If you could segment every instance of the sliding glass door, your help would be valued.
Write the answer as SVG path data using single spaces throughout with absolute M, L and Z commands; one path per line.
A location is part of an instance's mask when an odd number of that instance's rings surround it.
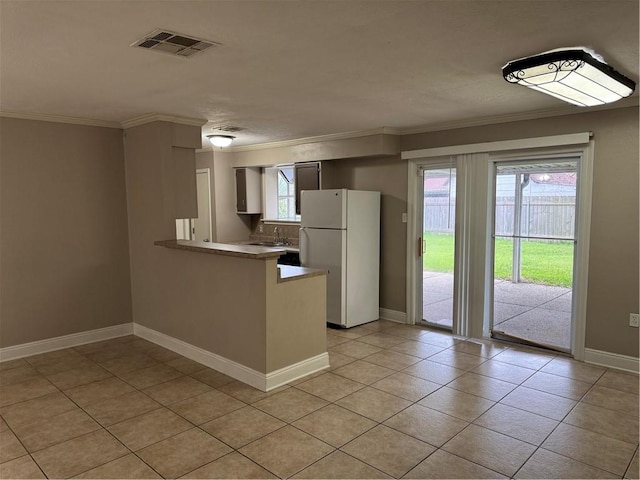
M 496 338 L 540 346 L 566 352 L 571 351 L 572 312 L 577 186 L 577 159 L 548 159 L 546 160 L 496 163 L 494 184 L 493 285 L 493 299 L 491 335 Z
M 451 163 L 447 166 L 436 165 L 422 167 L 422 205 L 423 209 L 422 222 L 422 245 L 418 246 L 422 256 L 422 318 L 428 325 L 449 329 L 453 327 L 455 235 L 456 183 L 456 167 Z

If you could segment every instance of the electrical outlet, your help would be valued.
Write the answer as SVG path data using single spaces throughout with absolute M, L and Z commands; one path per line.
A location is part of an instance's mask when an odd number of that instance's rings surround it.
M 259 233 L 263 233 L 264 229 L 264 228 L 263 224 L 259 224 Z
M 632 327 L 638 328 L 639 326 L 640 319 L 640 315 L 638 314 L 631 313 L 629 319 L 629 326 Z

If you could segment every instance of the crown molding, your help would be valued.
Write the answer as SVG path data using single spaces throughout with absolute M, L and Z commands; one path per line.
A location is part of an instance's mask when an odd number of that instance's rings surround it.
M 125 129 L 157 121 L 162 121 L 193 126 L 202 127 L 207 123 L 207 119 L 202 119 L 155 113 L 151 113 L 128 120 L 124 121 L 119 124 L 121 128 Z
M 288 147 L 311 143 L 364 137 L 374 135 L 385 134 L 398 135 L 402 133 L 400 129 L 385 127 L 380 127 L 374 129 L 359 131 L 338 133 L 309 137 L 305 137 L 296 139 L 243 146 L 233 147 L 227 147 L 225 151 L 236 152 L 258 150 L 278 148 Z M 212 150 L 210 148 L 202 150 Z
M 122 128 L 120 122 L 109 121 L 68 116 L 33 113 L 27 113 L 7 111 L 0 111 L 0 117 L 15 118 L 19 119 L 41 121 L 90 126 L 113 128 L 119 129 Z
M 560 116 L 585 113 L 596 111 L 635 107 L 639 105 L 639 96 L 633 96 L 621 100 L 615 103 L 592 107 L 566 106 L 528 112 L 482 117 L 466 120 L 447 122 L 419 127 L 414 127 L 398 129 L 400 135 L 407 135 L 480 126 L 530 120 Z
M 597 111 L 631 107 L 637 107 L 639 103 L 639 95 L 634 95 L 612 104 L 586 108 L 571 106 L 528 112 L 475 118 L 467 120 L 446 122 L 429 125 L 405 128 L 382 127 L 366 130 L 329 134 L 288 140 L 233 147 L 225 147 L 223 151 L 232 152 L 238 152 L 288 147 L 317 142 L 356 138 L 380 134 L 399 135 L 409 135 L 503 123 L 538 119 Z M 155 113 L 147 114 L 121 122 L 58 115 L 4 111 L 0 111 L 0 117 L 12 118 L 110 128 L 125 129 L 157 121 L 162 121 L 200 127 L 206 125 L 209 121 L 202 119 Z M 213 146 L 208 147 L 196 151 L 214 151 Z
M 111 128 L 124 129 L 149 123 L 156 121 L 164 121 L 179 124 L 201 127 L 207 123 L 207 120 L 187 117 L 155 113 L 148 114 L 121 122 L 58 115 L 20 112 L 6 111 L 0 111 L 0 117 L 16 118 L 20 119 L 72 124 L 81 125 Z
M 408 135 L 481 126 L 504 123 L 539 119 L 598 111 L 632 107 L 636 107 L 640 104 L 638 94 L 611 104 L 585 108 L 574 106 L 565 106 L 536 111 L 483 117 L 466 120 L 446 122 L 423 126 L 403 128 L 383 127 L 368 130 L 339 133 L 281 141 L 233 147 L 226 147 L 222 150 L 232 153 L 288 147 L 317 142 L 355 138 L 379 134 L 400 135 Z M 211 145 L 197 151 L 210 151 L 215 150 Z

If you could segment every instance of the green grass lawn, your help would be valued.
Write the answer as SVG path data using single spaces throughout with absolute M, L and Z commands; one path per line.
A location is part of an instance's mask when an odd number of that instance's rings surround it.
M 524 281 L 529 282 L 568 287 L 572 286 L 573 254 L 573 242 L 522 241 L 522 248 L 521 276 Z M 444 234 L 433 234 L 425 233 L 426 245 L 426 252 L 423 258 L 423 265 L 426 270 L 441 272 L 453 272 L 454 254 L 454 243 L 452 235 Z M 510 239 L 495 239 L 495 278 L 502 279 L 511 279 L 513 245 Z

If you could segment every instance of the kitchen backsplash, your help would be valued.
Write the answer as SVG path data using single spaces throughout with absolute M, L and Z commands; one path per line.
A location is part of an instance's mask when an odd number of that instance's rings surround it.
M 299 241 L 299 232 L 300 226 L 297 224 L 292 225 L 282 224 L 265 224 L 260 220 L 254 220 L 252 223 L 252 232 L 250 235 L 250 240 L 263 241 L 274 241 L 274 230 L 277 226 L 278 231 L 278 235 L 281 240 L 286 239 L 289 245 L 298 245 Z M 260 228 L 262 225 L 262 232 L 260 232 Z

